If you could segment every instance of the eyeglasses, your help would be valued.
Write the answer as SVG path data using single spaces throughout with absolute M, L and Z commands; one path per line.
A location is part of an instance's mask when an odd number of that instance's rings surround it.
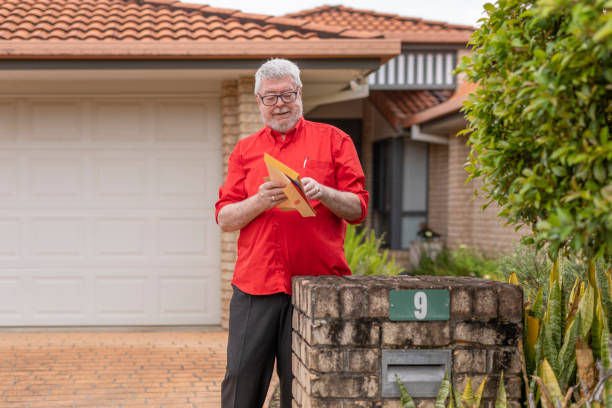
M 298 91 L 291 91 L 278 94 L 271 94 L 263 96 L 259 94 L 258 95 L 262 102 L 266 106 L 273 106 L 277 104 L 279 98 L 285 103 L 290 103 L 294 102 L 297 98 Z

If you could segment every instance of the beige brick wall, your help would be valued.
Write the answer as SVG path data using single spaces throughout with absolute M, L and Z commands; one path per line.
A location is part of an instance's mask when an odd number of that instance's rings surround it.
M 467 140 L 466 136 L 455 137 L 451 135 L 448 150 L 448 201 L 447 244 L 451 247 L 462 245 L 475 246 L 489 253 L 509 252 L 522 236 L 521 232 L 515 232 L 512 226 L 504 227 L 505 220 L 496 216 L 500 208 L 493 203 L 483 212 L 480 207 L 486 202 L 482 197 L 475 197 L 474 192 L 480 185 L 479 180 L 464 184 L 468 174 L 463 168 L 469 153 L 469 148 L 466 144 Z
M 224 180 L 227 173 L 228 159 L 238 140 L 253 133 L 262 127 L 256 100 L 253 94 L 254 79 L 250 77 L 244 77 L 237 80 L 227 80 L 223 82 L 221 99 L 223 120 L 223 162 Z M 229 310 L 229 303 L 232 293 L 231 282 L 236 260 L 236 243 L 239 232 L 221 233 L 221 324 L 223 328 L 228 328 Z
M 441 235 L 442 239 L 446 239 L 447 235 L 448 217 L 448 199 L 449 177 L 449 149 L 448 145 L 434 144 L 429 144 L 429 151 L 428 200 L 428 227 Z

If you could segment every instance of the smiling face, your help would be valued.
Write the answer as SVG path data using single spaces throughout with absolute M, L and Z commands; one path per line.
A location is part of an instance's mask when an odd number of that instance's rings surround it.
M 265 106 L 262 102 L 261 98 L 257 95 L 257 100 L 262 119 L 265 125 L 280 133 L 284 134 L 293 128 L 301 116 L 302 112 L 301 88 L 296 86 L 292 77 L 288 75 L 278 78 L 263 78 L 258 91 L 259 95 L 264 96 L 274 94 L 278 95 L 286 92 L 297 91 L 298 93 L 295 101 L 288 103 L 283 102 L 281 98 L 277 98 L 276 104 L 272 106 Z

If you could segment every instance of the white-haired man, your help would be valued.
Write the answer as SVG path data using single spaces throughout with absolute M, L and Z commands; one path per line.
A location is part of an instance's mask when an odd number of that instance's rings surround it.
M 291 357 L 291 280 L 292 276 L 350 275 L 344 254 L 343 246 L 346 222 L 360 223 L 367 213 L 368 194 L 364 187 L 365 178 L 354 146 L 349 136 L 335 127 L 304 120 L 302 116 L 302 86 L 298 67 L 286 59 L 272 59 L 262 65 L 255 75 L 255 94 L 265 128 L 238 142 L 230 157 L 225 184 L 220 188 L 216 211 L 217 222 L 224 232 L 240 230 L 238 242 L 238 255 L 232 282 L 234 293 L 231 300 L 226 374 L 222 384 L 222 408 L 250 408 L 263 406 L 275 362 L 280 381 L 281 408 L 290 408 L 292 372 Z M 316 211 L 316 216 L 304 218 L 296 211 L 282 211 L 274 207 L 285 198 L 282 182 L 264 181 L 267 172 L 263 159 L 264 153 L 268 153 L 301 173 L 305 193 Z

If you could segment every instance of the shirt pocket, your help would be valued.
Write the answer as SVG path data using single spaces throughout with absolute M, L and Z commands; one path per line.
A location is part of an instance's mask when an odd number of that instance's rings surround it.
M 302 173 L 302 177 L 309 177 L 324 185 L 336 188 L 335 172 L 333 164 L 329 162 L 311 159 L 312 160 L 308 160 Z

